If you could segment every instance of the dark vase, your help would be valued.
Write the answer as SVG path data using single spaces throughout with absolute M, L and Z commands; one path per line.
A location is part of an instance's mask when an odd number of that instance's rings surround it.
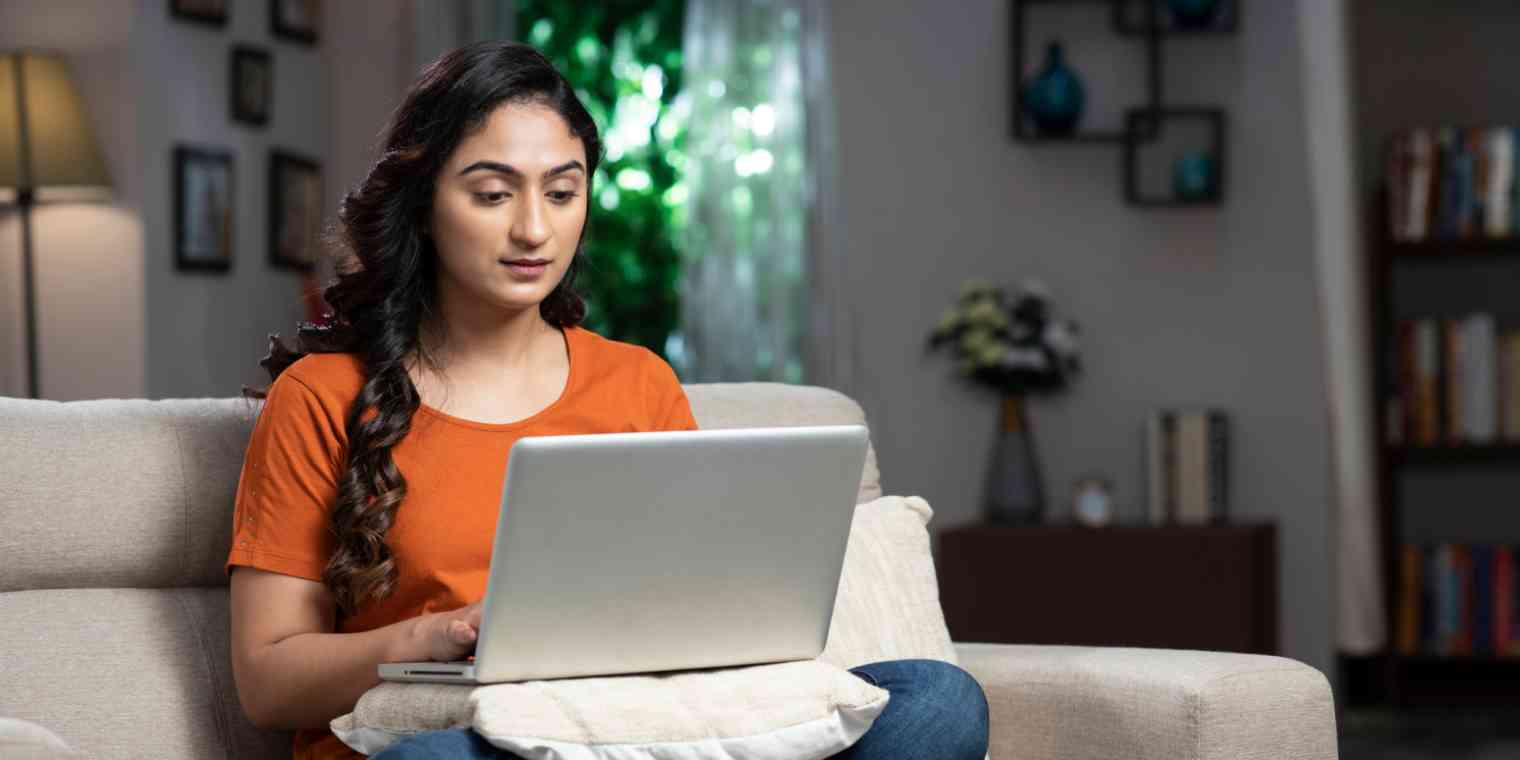
M 989 521 L 999 523 L 1027 524 L 1040 522 L 1043 516 L 1044 496 L 1041 477 L 1032 437 L 1024 411 L 1023 396 L 1007 395 L 1002 402 L 1000 429 L 994 448 L 986 482 L 986 516 Z
M 1218 14 L 1222 5 L 1221 0 L 1168 0 L 1168 7 L 1176 25 L 1182 28 L 1195 29 L 1210 26 Z
M 1196 152 L 1185 155 L 1176 162 L 1173 171 L 1173 186 L 1174 194 L 1179 200 L 1193 202 L 1205 200 L 1214 197 L 1217 193 L 1217 176 L 1213 157 L 1206 153 Z
M 1068 135 L 1074 132 L 1083 113 L 1085 94 L 1080 77 L 1066 65 L 1062 45 L 1058 42 L 1052 42 L 1048 45 L 1043 69 L 1035 78 L 1027 83 L 1023 95 L 1025 108 L 1038 131 L 1042 134 L 1060 136 Z

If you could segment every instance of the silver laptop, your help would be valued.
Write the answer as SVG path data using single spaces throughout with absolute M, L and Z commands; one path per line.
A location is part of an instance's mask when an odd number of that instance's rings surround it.
M 825 645 L 868 442 L 865 427 L 851 425 L 534 437 L 521 438 L 510 450 L 474 661 L 382 663 L 379 675 L 386 680 L 481 683 L 692 669 L 805 659 L 817 656 Z

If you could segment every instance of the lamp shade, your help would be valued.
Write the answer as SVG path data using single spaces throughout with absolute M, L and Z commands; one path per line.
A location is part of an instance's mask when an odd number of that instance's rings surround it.
M 0 194 L 13 198 L 30 194 L 38 201 L 99 199 L 110 194 L 111 180 L 92 131 L 85 106 L 67 62 L 59 55 L 13 51 L 0 54 Z

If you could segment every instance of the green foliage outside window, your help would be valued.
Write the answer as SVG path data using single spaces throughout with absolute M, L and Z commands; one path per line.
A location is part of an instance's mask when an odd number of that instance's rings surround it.
M 604 159 L 595 176 L 582 279 L 578 283 L 588 302 L 587 327 L 610 338 L 644 345 L 665 358 L 666 341 L 678 326 L 681 259 L 677 245 L 684 220 L 687 186 L 681 181 L 686 133 L 683 104 L 679 104 L 685 0 L 609 0 L 592 4 L 567 0 L 517 0 L 517 36 L 542 51 L 569 80 L 598 125 L 604 144 Z

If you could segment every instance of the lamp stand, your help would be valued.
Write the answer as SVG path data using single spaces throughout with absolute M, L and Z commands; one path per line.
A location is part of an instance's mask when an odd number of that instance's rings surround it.
M 30 398 L 39 398 L 39 370 L 36 321 L 36 303 L 34 282 L 35 278 L 32 248 L 31 210 L 34 203 L 33 192 L 29 189 L 21 189 L 18 199 L 21 217 L 22 237 L 22 279 L 23 283 L 28 367 L 28 393 Z

